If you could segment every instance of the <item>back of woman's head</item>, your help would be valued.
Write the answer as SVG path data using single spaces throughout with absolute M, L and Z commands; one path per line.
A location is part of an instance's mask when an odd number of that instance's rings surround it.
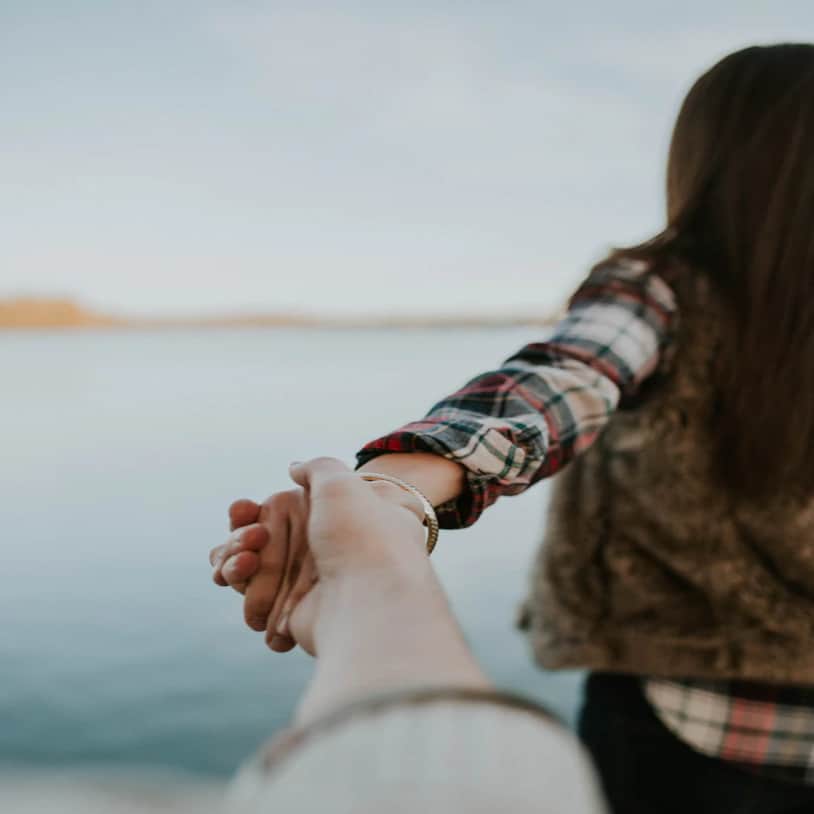
M 685 99 L 673 133 L 667 173 L 667 228 L 651 241 L 616 255 L 648 259 L 657 267 L 671 264 L 708 276 L 730 306 L 735 330 L 721 349 L 718 406 L 714 420 L 722 474 L 728 485 L 741 494 L 755 496 L 789 492 L 814 492 L 814 44 L 791 44 L 748 48 L 724 58 L 697 81 Z
M 814 44 L 752 47 L 726 57 L 697 81 L 683 103 L 673 134 L 668 167 L 667 188 L 668 225 L 689 257 L 706 268 L 730 294 L 761 301 L 781 284 L 814 282 L 814 79 Z M 792 265 L 787 277 L 774 276 L 788 260 Z

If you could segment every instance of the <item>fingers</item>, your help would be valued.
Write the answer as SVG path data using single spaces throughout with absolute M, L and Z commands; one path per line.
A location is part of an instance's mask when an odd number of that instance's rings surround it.
M 296 646 L 296 642 L 289 636 L 275 635 L 268 643 L 268 645 L 273 651 L 282 653 L 291 651 Z
M 267 625 L 267 620 L 280 591 L 285 574 L 289 543 L 289 523 L 287 514 L 282 512 L 271 512 L 268 517 L 269 531 L 269 542 L 262 549 L 259 555 L 260 560 L 259 569 L 246 590 L 244 606 L 244 617 L 247 625 L 253 630 L 264 631 Z
M 212 549 L 210 553 L 210 562 L 213 566 L 213 573 L 212 577 L 215 584 L 225 588 L 228 584 L 222 573 L 222 567 L 224 563 L 227 545 L 223 544 Z
M 266 627 L 266 640 L 271 648 L 274 636 L 291 636 L 290 622 L 293 612 L 313 587 L 317 579 L 317 571 L 314 559 L 310 552 L 307 552 L 301 566 L 295 576 L 296 568 L 292 568 L 291 576 L 293 583 L 286 591 L 279 613 L 276 619 L 270 616 Z
M 248 582 L 253 578 L 260 568 L 260 557 L 255 551 L 242 551 L 228 558 L 222 567 L 222 579 L 231 587 L 241 594 L 245 593 Z
M 242 557 L 239 563 L 232 563 L 232 569 L 238 569 L 233 575 L 227 577 L 224 573 L 225 564 L 238 553 L 245 551 L 257 552 L 269 543 L 269 534 L 265 526 L 256 523 L 245 527 L 235 530 L 224 545 L 217 546 L 210 551 L 210 562 L 214 568 L 213 581 L 220 586 L 230 585 L 235 588 L 235 582 L 244 582 L 252 577 L 259 564 L 259 558 Z M 249 570 L 253 566 L 255 570 Z
M 261 509 L 260 505 L 249 499 L 238 499 L 231 504 L 228 511 L 230 524 L 230 532 L 237 529 L 257 522 Z
M 293 609 L 305 596 L 312 588 L 318 577 L 316 566 L 313 556 L 309 551 L 306 555 L 296 579 L 295 583 L 291 589 L 288 599 L 283 608 L 286 624 L 288 621 L 291 613 Z
M 216 562 L 222 561 L 222 555 L 226 548 L 226 544 L 221 544 L 214 547 L 210 550 L 209 556 L 209 560 L 210 564 L 214 567 Z
M 292 463 L 289 468 L 289 473 L 294 482 L 306 489 L 316 490 L 322 486 L 325 482 L 338 475 L 351 473 L 351 470 L 341 461 L 335 458 L 324 457 L 314 459 L 308 462 L 300 462 Z
M 288 625 L 291 636 L 303 650 L 312 656 L 316 656 L 315 629 L 319 608 L 320 583 L 316 582 L 311 589 L 294 607 L 288 620 Z M 273 649 L 273 637 L 270 641 L 267 637 L 267 641 Z
M 283 615 L 288 609 L 288 601 L 291 591 L 297 580 L 304 559 L 308 554 L 308 550 L 306 534 L 307 518 L 304 505 L 300 504 L 299 511 L 292 506 L 288 516 L 287 555 L 283 569 L 282 580 L 274 602 L 264 624 L 264 629 L 275 631 L 283 637 L 290 635 Z

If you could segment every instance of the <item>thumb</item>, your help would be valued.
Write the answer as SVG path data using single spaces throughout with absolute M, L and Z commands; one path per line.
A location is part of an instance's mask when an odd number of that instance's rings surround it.
M 341 461 L 335 458 L 325 457 L 320 457 L 307 462 L 293 462 L 289 467 L 289 475 L 295 483 L 307 490 L 313 491 L 318 490 L 323 483 L 341 474 L 349 474 L 351 470 Z
M 292 611 L 289 620 L 289 629 L 294 640 L 311 656 L 316 656 L 315 627 L 318 616 L 320 584 L 316 583 L 311 589 L 297 604 Z

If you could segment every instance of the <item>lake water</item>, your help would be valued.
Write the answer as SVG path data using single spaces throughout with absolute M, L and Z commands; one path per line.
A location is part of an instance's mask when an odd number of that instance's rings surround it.
M 243 624 L 239 595 L 211 584 L 207 551 L 226 536 L 226 507 L 237 496 L 262 497 L 287 486 L 287 462 L 327 453 L 350 461 L 359 444 L 420 415 L 437 399 L 535 337 L 531 329 L 489 331 L 172 331 L 149 333 L 0 333 L 1 428 L 0 509 L 3 571 L 0 619 L 0 764 L 42 768 L 102 766 L 112 771 L 158 768 L 224 778 L 272 732 L 285 724 L 313 664 L 303 653 L 273 654 Z M 533 667 L 523 638 L 511 628 L 515 607 L 524 590 L 543 515 L 545 485 L 526 495 L 501 501 L 470 530 L 443 533 L 433 558 L 470 643 L 495 682 L 543 700 L 565 716 L 572 716 L 579 688 L 578 674 L 546 674 Z

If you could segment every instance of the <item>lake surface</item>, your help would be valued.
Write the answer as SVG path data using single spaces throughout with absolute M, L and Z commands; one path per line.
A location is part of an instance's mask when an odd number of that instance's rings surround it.
M 313 664 L 303 653 L 274 654 L 242 622 L 240 596 L 211 584 L 207 552 L 226 536 L 226 506 L 238 496 L 264 497 L 287 486 L 287 462 L 327 453 L 349 461 L 361 443 L 420 416 L 441 397 L 537 336 L 529 329 L 483 331 L 172 331 L 149 333 L 0 333 L 0 425 L 3 429 L 0 459 L 0 508 L 3 572 L 0 614 L 0 766 L 156 768 L 224 778 L 272 732 L 286 723 Z M 433 558 L 470 643 L 495 682 L 541 699 L 565 716 L 572 717 L 579 688 L 579 675 L 543 673 L 532 665 L 525 641 L 512 627 L 515 606 L 524 593 L 529 564 L 540 533 L 546 486 L 503 500 L 469 530 L 443 533 Z

